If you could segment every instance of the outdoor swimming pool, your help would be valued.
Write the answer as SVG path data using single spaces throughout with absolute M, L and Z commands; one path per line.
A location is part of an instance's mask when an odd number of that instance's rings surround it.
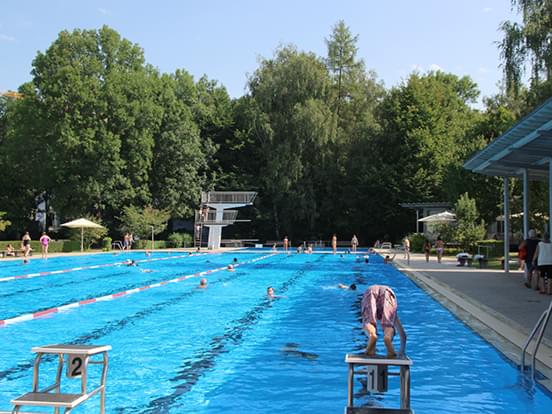
M 30 347 L 55 343 L 112 344 L 107 385 L 107 413 L 304 413 L 314 412 L 341 413 L 347 402 L 347 367 L 344 361 L 345 353 L 362 351 L 367 341 L 360 328 L 360 299 L 365 288 L 374 283 L 391 285 L 398 296 L 399 314 L 408 334 L 408 355 L 413 360 L 411 402 L 416 413 L 552 413 L 552 398 L 539 388 L 527 389 L 521 386 L 516 368 L 497 351 L 392 266 L 384 265 L 380 256 L 371 256 L 369 265 L 353 256 L 324 254 L 298 255 L 274 254 L 267 250 L 219 254 L 188 255 L 180 253 L 156 253 L 150 258 L 141 253 L 91 255 L 72 258 L 33 259 L 26 267 L 19 262 L 0 262 L 0 319 L 9 323 L 0 329 L 0 409 L 9 409 L 11 399 L 31 389 L 33 356 Z M 356 405 L 366 404 L 390 407 L 398 407 L 398 379 L 390 378 L 390 392 L 385 394 L 357 395 Z M 78 413 L 97 413 L 98 399 L 94 398 L 73 412 Z M 208 290 L 197 289 L 198 277 L 193 275 L 206 270 L 216 270 L 208 274 Z M 266 286 L 273 286 L 278 294 L 286 297 L 272 301 L 266 298 Z M 359 285 L 356 292 L 336 289 L 339 282 Z M 80 306 L 56 313 L 48 310 L 79 302 Z M 139 260 L 139 267 L 129 267 L 119 264 L 127 258 Z M 53 377 L 55 369 L 53 362 L 41 374 L 41 378 Z M 236 257 L 240 264 L 233 273 L 223 269 Z M 29 315 L 38 312 L 46 312 L 44 317 L 32 320 Z M 135 289 L 135 293 L 120 296 L 114 299 L 111 295 Z M 172 279 L 174 283 L 156 284 Z

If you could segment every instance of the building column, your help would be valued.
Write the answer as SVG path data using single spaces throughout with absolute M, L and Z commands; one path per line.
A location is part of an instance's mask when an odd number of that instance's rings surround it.
M 550 159 L 549 160 L 549 174 L 548 181 L 549 201 L 549 214 L 548 231 L 549 235 L 552 234 L 551 227 L 552 229 L 552 158 Z
M 503 177 L 504 195 L 504 205 L 503 212 L 504 224 L 503 228 L 504 234 L 504 270 L 507 274 L 509 271 L 509 246 L 510 242 L 509 233 L 509 217 L 510 213 L 509 198 L 509 177 L 505 176 L 507 177 Z
M 523 180 L 523 235 L 524 239 L 528 239 L 529 223 L 529 177 L 527 168 L 522 170 L 523 174 L 522 178 Z

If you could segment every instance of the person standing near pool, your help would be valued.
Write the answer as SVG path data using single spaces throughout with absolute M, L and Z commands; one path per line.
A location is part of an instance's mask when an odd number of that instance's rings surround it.
M 444 246 L 445 246 L 444 242 L 441 238 L 441 236 L 438 236 L 436 241 L 435 242 L 435 246 L 437 257 L 438 263 L 441 263 L 442 256 L 444 252 Z
M 289 247 L 289 243 L 288 238 L 286 235 L 283 240 L 283 244 L 284 250 L 285 251 L 287 252 Z
M 403 240 L 404 257 L 407 261 L 407 264 L 411 263 L 410 262 L 410 241 L 406 235 Z
M 431 244 L 428 239 L 425 239 L 423 247 L 424 253 L 425 255 L 426 263 L 429 262 L 430 253 L 431 249 Z
M 357 240 L 356 234 L 354 234 L 352 239 L 351 242 L 352 251 L 354 254 L 357 250 L 358 242 L 358 238 Z
M 51 238 L 45 233 L 47 232 L 43 232 L 39 240 L 41 245 L 41 250 L 42 258 L 47 258 L 48 252 L 49 243 L 51 240 Z
M 540 294 L 552 294 L 552 244 L 549 233 L 545 233 L 542 241 L 539 242 L 533 256 L 533 265 L 538 267 L 539 274 Z
M 25 232 L 24 236 L 22 238 L 21 248 L 23 251 L 25 259 L 26 258 L 30 255 L 31 247 L 31 243 L 30 245 L 31 239 L 29 232 Z
M 331 243 L 332 247 L 333 254 L 336 254 L 337 248 L 337 237 L 335 233 L 334 233 L 332 237 Z
M 361 308 L 363 328 L 369 337 L 366 352 L 369 355 L 375 355 L 377 336 L 377 321 L 380 321 L 384 334 L 384 343 L 386 347 L 388 357 L 395 357 L 396 355 L 392 342 L 397 328 L 401 339 L 401 346 L 399 354 L 403 356 L 406 345 L 406 334 L 403 328 L 397 313 L 397 300 L 394 292 L 390 287 L 383 285 L 372 285 L 364 293 L 361 304 Z

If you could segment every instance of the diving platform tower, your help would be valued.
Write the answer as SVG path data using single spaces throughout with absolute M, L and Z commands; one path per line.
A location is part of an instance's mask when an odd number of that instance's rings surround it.
M 237 192 L 213 191 L 211 192 L 201 192 L 201 207 L 199 211 L 196 211 L 195 240 L 201 246 L 203 230 L 203 226 L 208 228 L 208 242 L 207 247 L 210 249 L 220 248 L 221 244 L 222 228 L 235 223 L 249 220 L 236 220 L 238 212 L 232 209 L 252 205 L 257 193 L 255 192 Z

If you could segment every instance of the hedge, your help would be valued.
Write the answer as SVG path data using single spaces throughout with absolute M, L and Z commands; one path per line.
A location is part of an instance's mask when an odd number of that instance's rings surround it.
M 71 252 L 76 251 L 80 251 L 80 241 L 62 240 L 51 240 L 48 249 L 49 253 Z M 10 241 L 0 241 L 0 251 L 5 251 L 8 244 L 12 244 L 15 250 L 20 250 L 21 246 L 21 240 L 12 240 Z M 31 240 L 31 247 L 34 254 L 40 254 L 41 250 L 40 242 L 36 240 Z

